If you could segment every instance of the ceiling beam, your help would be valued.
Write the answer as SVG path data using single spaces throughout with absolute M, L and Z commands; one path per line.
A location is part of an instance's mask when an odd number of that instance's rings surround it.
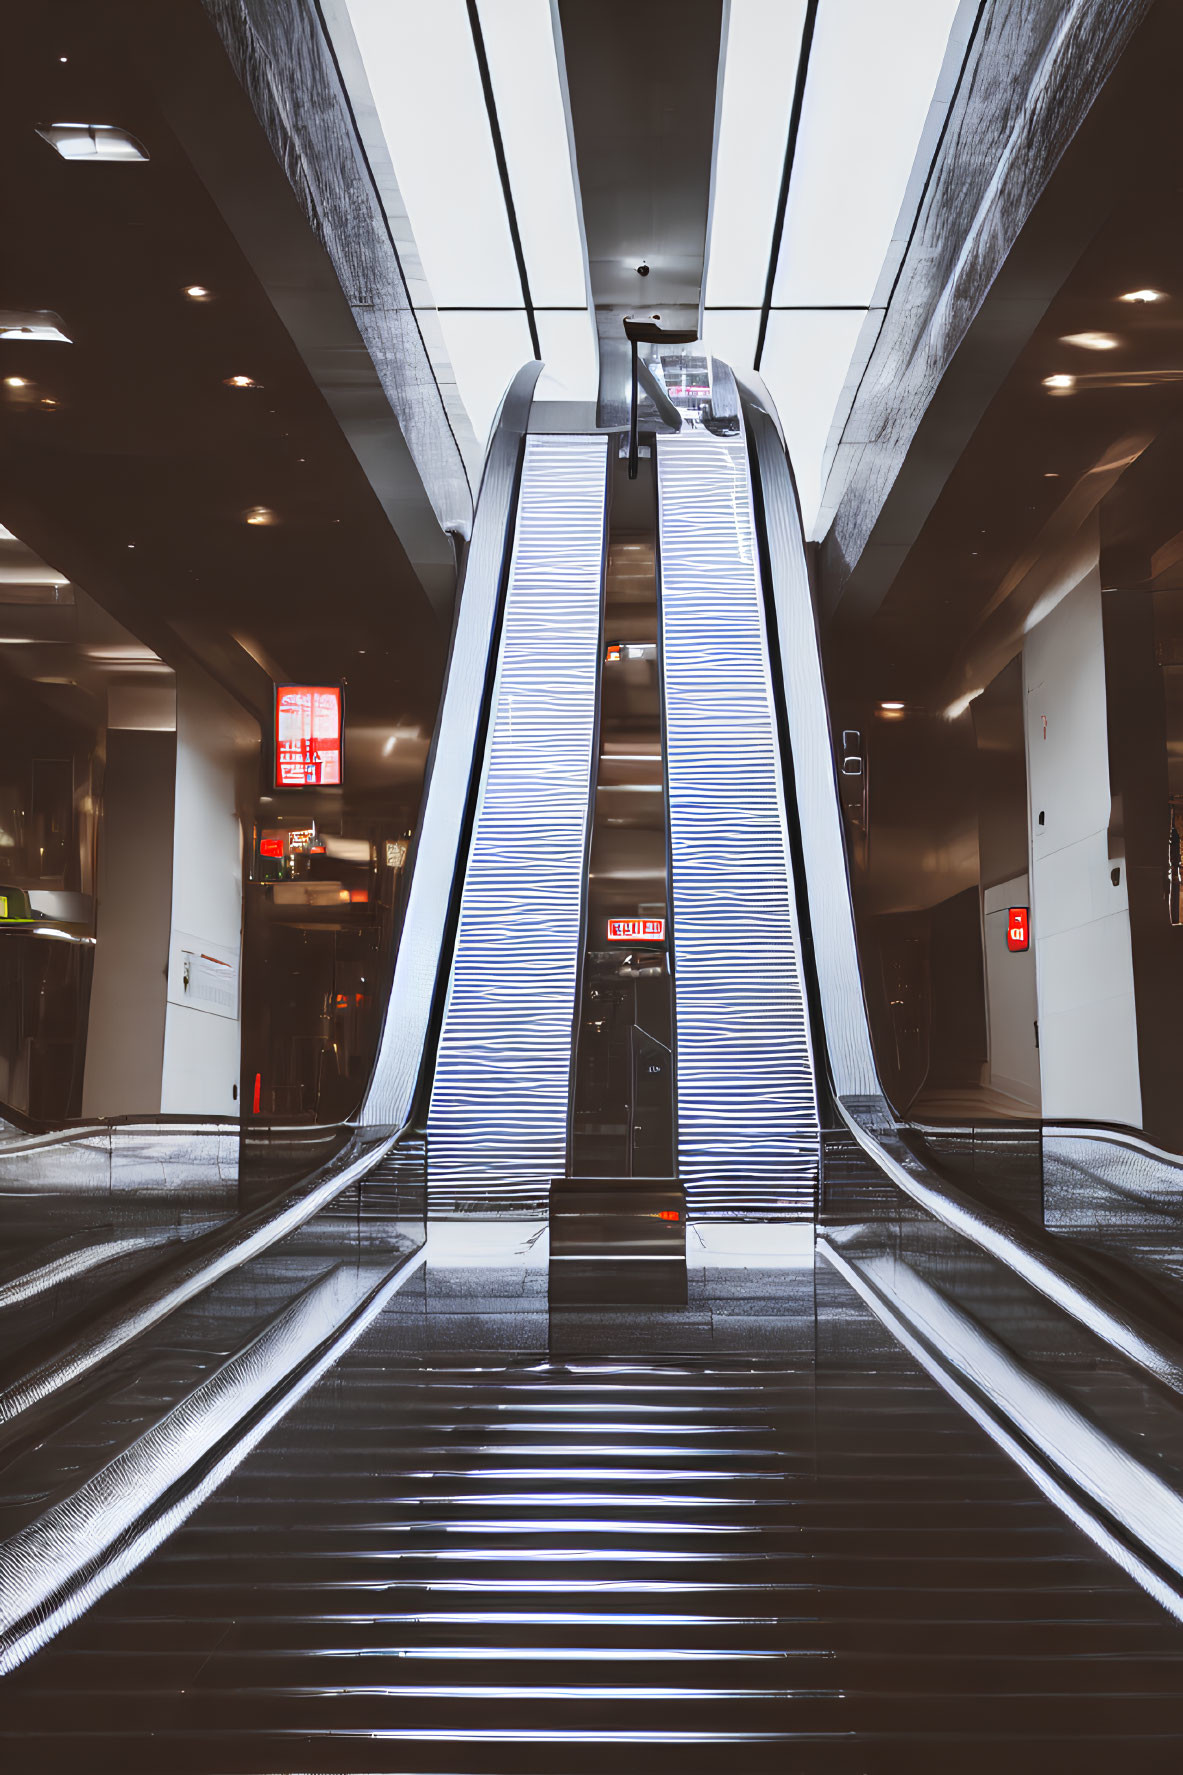
M 1069 271 L 1105 216 L 1120 187 L 1132 148 L 1120 136 L 1094 129 L 1077 139 L 1136 35 L 1155 9 L 1154 0 L 996 0 L 982 12 L 900 272 L 838 445 L 824 502 L 836 512 L 818 555 L 824 615 L 843 624 L 864 620 L 878 609 L 989 404 Z

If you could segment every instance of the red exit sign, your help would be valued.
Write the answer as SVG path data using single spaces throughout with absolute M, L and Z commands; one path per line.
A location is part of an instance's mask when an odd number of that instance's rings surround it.
M 664 942 L 666 922 L 664 918 L 652 918 L 646 919 L 635 918 L 631 919 L 612 919 L 608 921 L 608 941 L 645 942 Z
M 1007 938 L 1008 950 L 1012 952 L 1026 951 L 1029 947 L 1030 930 L 1029 919 L 1029 909 L 1025 907 L 1010 907 L 1008 913 Z

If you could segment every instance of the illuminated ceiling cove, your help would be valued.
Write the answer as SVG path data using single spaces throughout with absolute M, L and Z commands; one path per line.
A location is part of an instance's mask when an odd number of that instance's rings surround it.
M 764 375 L 784 422 L 809 531 L 819 535 L 829 520 L 821 494 L 835 442 L 886 302 L 976 14 L 976 0 L 730 0 L 725 25 L 704 296 L 704 338 L 718 356 Z M 552 0 L 324 0 L 324 10 L 430 353 L 472 473 L 478 469 L 497 405 L 514 372 L 537 351 L 546 363 L 539 399 L 594 400 L 597 360 L 579 191 Z
M 730 0 L 705 291 L 704 337 L 714 352 L 739 369 L 759 368 L 779 409 L 797 478 L 808 534 L 821 534 L 829 521 L 821 502 L 825 468 L 888 296 L 977 9 L 973 0 L 776 0 Z M 800 82 L 800 106 L 779 249 L 775 245 L 777 214 L 796 91 Z M 760 339 L 764 305 L 770 293 L 764 339 Z
M 532 313 L 545 370 L 537 391 L 540 399 L 595 400 L 597 363 L 576 183 L 549 0 L 480 0 L 475 9 L 514 213 L 506 204 L 474 30 L 465 0 L 338 0 L 324 9 L 371 161 L 384 148 L 394 183 L 379 181 L 388 212 L 400 198 L 403 210 L 391 223 L 440 381 L 452 377 L 473 429 L 478 469 L 497 405 L 515 372 L 535 354 L 529 325 Z M 358 105 L 358 73 L 369 86 L 364 109 Z M 519 266 L 512 229 L 516 223 L 521 254 Z

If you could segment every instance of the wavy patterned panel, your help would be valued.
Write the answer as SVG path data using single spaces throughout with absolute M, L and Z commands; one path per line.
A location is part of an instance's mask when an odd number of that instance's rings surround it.
M 795 932 L 795 906 L 745 444 L 696 431 L 658 440 L 660 560 L 677 1033 L 676 1071 L 679 1167 L 692 1218 L 810 1216 L 814 1210 L 818 1160 L 818 1123 L 808 1025 Z
M 597 688 L 607 455 L 605 436 L 532 436 L 527 439 L 493 713 L 478 810 L 468 861 L 428 1123 L 430 1212 L 544 1212 L 549 1178 L 564 1171 L 573 1024 Z

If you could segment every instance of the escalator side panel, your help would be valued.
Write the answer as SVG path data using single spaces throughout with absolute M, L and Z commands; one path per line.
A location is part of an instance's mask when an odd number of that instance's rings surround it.
M 413 849 L 407 902 L 381 1042 L 359 1119 L 363 1124 L 402 1128 L 413 1115 L 431 1026 L 455 878 L 480 731 L 481 714 L 513 516 L 513 499 L 520 454 L 540 365 L 532 362 L 517 373 L 506 394 L 489 447 L 461 587 L 444 696 L 429 765 L 419 832 Z
M 678 1162 L 691 1216 L 812 1217 L 818 1166 L 818 1118 L 808 1018 L 796 937 L 796 914 L 746 452 L 743 438 L 717 438 L 695 431 L 658 441 L 661 611 L 668 770 L 675 972 Z
M 836 782 L 830 721 L 798 500 L 782 442 L 759 385 L 742 383 L 744 419 L 755 445 L 778 640 L 777 663 L 785 695 L 801 843 L 810 888 L 809 913 L 827 1053 L 834 1090 L 840 1098 L 873 1098 L 882 1094 L 867 1023 Z
M 607 465 L 606 437 L 538 435 L 527 438 L 492 717 L 475 824 L 469 852 L 428 1121 L 429 1208 L 432 1213 L 544 1213 L 550 1179 L 564 1169 L 597 684 Z

